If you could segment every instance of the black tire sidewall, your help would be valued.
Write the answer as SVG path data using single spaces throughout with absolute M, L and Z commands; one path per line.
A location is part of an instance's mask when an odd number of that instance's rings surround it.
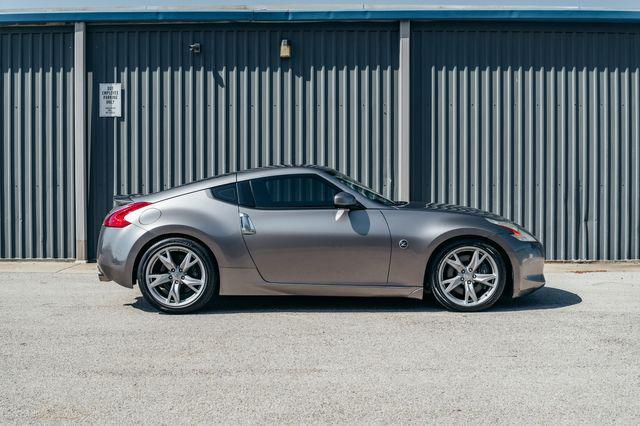
M 154 244 L 146 250 L 138 265 L 137 274 L 137 280 L 142 294 L 146 301 L 159 310 L 166 313 L 177 314 L 191 313 L 198 310 L 207 305 L 217 292 L 218 280 L 217 268 L 215 266 L 214 261 L 202 245 L 194 241 L 184 238 L 167 238 Z M 153 255 L 164 248 L 169 246 L 181 246 L 191 250 L 202 259 L 205 270 L 208 278 L 205 285 L 205 289 L 194 303 L 184 307 L 168 307 L 159 303 L 152 297 L 146 284 L 145 273 L 148 263 Z
M 481 240 L 473 239 L 460 239 L 444 245 L 435 254 L 433 260 L 430 265 L 429 276 L 430 289 L 436 300 L 444 307 L 449 310 L 467 312 L 473 312 L 487 309 L 494 305 L 501 297 L 506 286 L 507 280 L 507 269 L 503 255 L 492 245 Z M 466 246 L 471 246 L 479 248 L 488 252 L 494 258 L 499 274 L 498 287 L 495 293 L 488 299 L 481 304 L 469 307 L 461 306 L 454 303 L 447 298 L 438 284 L 438 269 L 446 254 L 457 248 Z

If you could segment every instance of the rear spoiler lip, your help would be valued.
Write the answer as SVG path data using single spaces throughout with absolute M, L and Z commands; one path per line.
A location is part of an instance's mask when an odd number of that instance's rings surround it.
M 131 194 L 127 195 L 115 195 L 113 198 L 113 207 L 118 207 L 126 205 L 132 203 L 134 198 L 141 196 L 138 194 Z

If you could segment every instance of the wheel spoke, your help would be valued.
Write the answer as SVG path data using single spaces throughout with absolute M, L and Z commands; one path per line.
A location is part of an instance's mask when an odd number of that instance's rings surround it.
M 179 288 L 180 284 L 179 282 L 172 284 L 169 294 L 167 295 L 166 302 L 168 304 L 172 303 L 172 298 L 176 304 L 180 302 L 180 295 Z
M 193 266 L 198 263 L 198 259 L 196 258 L 189 252 L 186 255 L 182 261 L 180 265 L 180 268 L 184 274 L 188 270 Z
M 443 290 L 447 293 L 451 293 L 450 292 L 464 282 L 457 276 L 453 278 L 452 278 L 442 281 L 442 285 L 446 285 L 447 287 Z
M 468 303 L 468 300 L 470 297 L 473 302 L 477 302 L 478 301 L 473 284 L 466 284 L 465 287 L 465 303 Z
M 458 253 L 454 253 L 446 259 L 446 263 L 453 267 L 454 268 L 458 271 L 464 270 L 464 266 L 460 260 L 457 254 Z M 451 257 L 455 257 L 452 260 Z
M 171 281 L 171 279 L 170 274 L 152 274 L 147 276 L 148 279 L 148 287 L 153 288 L 157 287 L 158 285 L 166 283 Z
M 175 264 L 172 259 L 171 254 L 169 250 L 167 250 L 163 253 L 167 256 L 163 256 L 161 253 L 158 257 L 158 258 L 165 267 L 170 271 L 171 271 L 175 269 Z
M 494 287 L 495 285 L 495 279 L 498 277 L 494 274 L 476 274 L 474 280 L 474 281 L 479 283 L 490 287 Z
M 471 259 L 468 265 L 468 269 L 470 269 L 474 271 L 480 266 L 487 256 L 484 252 L 481 256 L 480 251 L 480 250 L 476 249 L 473 254 Z
M 479 254 L 479 250 L 475 249 L 469 263 L 467 264 L 468 269 L 473 270 L 476 263 L 478 259 Z
M 181 281 L 186 285 L 193 291 L 195 292 L 199 291 L 201 286 L 204 284 L 204 280 L 200 279 L 197 279 L 189 276 L 185 276 Z

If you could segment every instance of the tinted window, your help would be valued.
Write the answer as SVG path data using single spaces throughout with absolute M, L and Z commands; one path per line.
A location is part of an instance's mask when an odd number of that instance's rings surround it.
M 251 180 L 251 185 L 256 207 L 261 208 L 334 208 L 333 200 L 334 195 L 340 191 L 323 179 L 314 175 L 288 175 L 282 176 Z
M 211 189 L 213 196 L 217 199 L 230 203 L 237 204 L 237 200 L 236 183 L 224 185 L 216 187 Z
M 337 172 L 332 174 L 339 180 L 351 189 L 356 191 L 362 195 L 373 201 L 389 206 L 397 205 L 397 203 L 384 197 L 376 192 L 351 178 L 347 176 Z
M 241 181 L 237 183 L 239 205 L 246 207 L 255 207 L 255 204 L 249 181 Z

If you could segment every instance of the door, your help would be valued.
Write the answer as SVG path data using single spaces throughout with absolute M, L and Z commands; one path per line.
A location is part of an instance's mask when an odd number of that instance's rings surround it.
M 253 207 L 241 206 L 245 242 L 259 272 L 265 281 L 275 283 L 340 284 L 387 284 L 390 252 L 390 233 L 385 220 L 379 210 L 360 210 L 344 211 L 333 207 L 333 197 L 340 190 L 319 175 L 307 174 L 261 178 L 239 183 L 240 191 L 251 192 Z

